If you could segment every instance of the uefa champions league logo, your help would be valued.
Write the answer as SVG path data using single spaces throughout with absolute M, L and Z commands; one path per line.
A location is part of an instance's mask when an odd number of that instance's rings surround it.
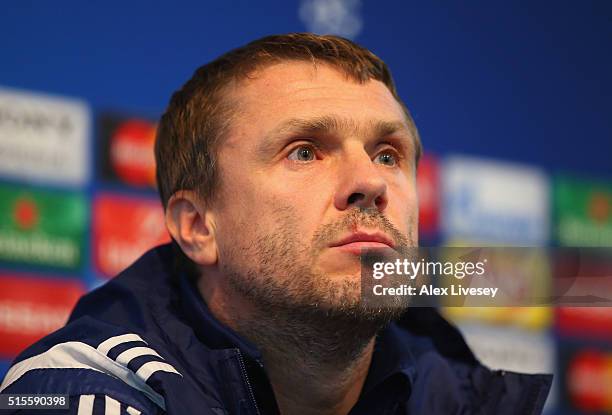
M 299 14 L 300 18 L 305 24 L 309 31 L 319 34 L 333 34 L 353 39 L 360 33 L 363 26 L 363 22 L 359 12 L 361 5 L 360 0 L 303 0 L 300 5 Z

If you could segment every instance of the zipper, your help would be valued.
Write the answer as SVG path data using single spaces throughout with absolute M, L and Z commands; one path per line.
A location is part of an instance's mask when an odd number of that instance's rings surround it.
M 261 415 L 255 399 L 255 396 L 251 385 L 248 376 L 246 368 L 243 357 L 239 349 L 234 349 L 236 350 L 243 378 L 247 386 L 248 393 L 251 401 L 255 409 L 257 415 Z

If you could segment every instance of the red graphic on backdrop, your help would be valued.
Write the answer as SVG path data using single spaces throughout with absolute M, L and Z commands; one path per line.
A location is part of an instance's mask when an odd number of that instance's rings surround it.
M 417 174 L 417 184 L 419 203 L 419 233 L 427 236 L 431 236 L 437 234 L 439 223 L 439 215 L 440 205 L 438 165 L 437 160 L 430 155 L 425 155 L 420 159 Z
M 587 349 L 576 354 L 568 365 L 567 374 L 567 388 L 574 406 L 579 409 L 585 411 L 601 411 L 612 410 L 612 355 L 608 353 L 604 353 L 594 350 Z
M 154 200 L 106 194 L 98 195 L 94 202 L 93 225 L 93 238 L 94 262 L 98 271 L 108 278 L 113 277 L 132 263 L 148 250 L 157 245 L 171 241 L 165 226 L 163 210 L 159 202 Z
M 156 130 L 156 125 L 150 122 L 136 119 L 132 119 L 121 123 L 111 136 L 110 145 L 110 158 L 113 169 L 119 178 L 128 184 L 138 186 L 148 186 L 155 185 L 155 168 L 154 145 Z
M 566 335 L 595 338 L 608 339 L 612 339 L 612 308 L 610 307 L 558 307 L 556 310 L 556 316 L 557 326 L 560 332 Z
M 24 198 L 17 201 L 14 206 L 14 218 L 15 222 L 21 229 L 26 230 L 34 228 L 38 222 L 39 216 L 38 208 L 34 201 L 28 198 Z
M 589 204 L 588 208 L 590 217 L 599 223 L 605 223 L 609 220 L 611 208 L 609 199 L 607 194 L 599 193 L 594 193 L 589 200 Z
M 62 327 L 66 322 L 76 302 L 84 292 L 83 286 L 78 281 L 55 278 L 41 278 L 32 276 L 1 273 L 0 278 L 0 338 L 0 357 L 5 358 L 13 358 L 28 346 L 48 334 Z

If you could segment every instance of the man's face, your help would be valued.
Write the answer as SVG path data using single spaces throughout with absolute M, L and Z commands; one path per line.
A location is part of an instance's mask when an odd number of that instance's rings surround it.
M 302 306 L 323 309 L 350 308 L 359 302 L 361 269 L 360 254 L 362 248 L 399 250 L 417 244 L 417 202 L 415 182 L 415 144 L 401 107 L 383 83 L 374 80 L 358 84 L 330 66 L 298 62 L 286 62 L 266 68 L 234 87 L 228 98 L 237 106 L 230 132 L 219 150 L 220 185 L 218 202 L 213 206 L 220 268 L 235 289 L 262 305 Z

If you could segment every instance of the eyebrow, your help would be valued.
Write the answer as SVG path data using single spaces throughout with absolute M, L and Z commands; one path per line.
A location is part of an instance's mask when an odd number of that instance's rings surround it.
M 272 131 L 271 136 L 283 135 L 289 133 L 347 133 L 353 135 L 361 135 L 364 131 L 363 125 L 350 118 L 343 118 L 332 116 L 322 116 L 313 118 L 303 119 L 298 118 L 290 119 L 282 123 Z M 366 130 L 368 135 L 379 137 L 391 135 L 399 132 L 403 132 L 411 135 L 410 130 L 404 122 L 400 121 L 391 121 L 373 120 L 366 123 Z

